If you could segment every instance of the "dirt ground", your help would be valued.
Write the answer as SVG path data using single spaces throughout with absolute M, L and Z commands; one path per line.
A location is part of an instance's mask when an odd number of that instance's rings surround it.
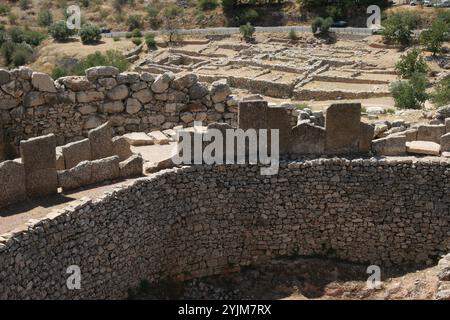
M 438 287 L 437 268 L 432 262 L 429 267 L 403 268 L 380 268 L 381 274 L 381 285 L 377 287 L 368 287 L 367 280 L 371 274 L 367 273 L 367 265 L 352 264 L 334 260 L 317 258 L 294 258 L 292 259 L 277 259 L 263 266 L 242 268 L 240 272 L 191 280 L 182 283 L 172 282 L 164 282 L 159 285 L 150 287 L 143 285 L 136 289 L 130 298 L 137 299 L 144 299 L 167 298 L 204 300 L 215 299 L 240 299 L 270 300 L 278 299 L 285 300 L 306 300 L 310 299 L 319 300 L 361 299 L 376 300 L 421 299 L 433 299 Z

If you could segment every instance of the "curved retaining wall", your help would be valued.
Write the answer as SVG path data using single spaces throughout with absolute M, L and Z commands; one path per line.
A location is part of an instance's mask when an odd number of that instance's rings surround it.
M 136 286 L 143 279 L 154 281 L 166 277 L 180 279 L 205 276 L 235 270 L 241 266 L 260 263 L 278 256 L 293 255 L 322 255 L 356 262 L 376 264 L 383 266 L 420 263 L 448 251 L 450 242 L 450 163 L 438 159 L 433 162 L 391 161 L 370 159 L 350 160 L 336 158 L 283 163 L 277 176 L 261 176 L 259 166 L 200 166 L 169 170 L 147 178 L 138 179 L 130 186 L 124 187 L 93 201 L 89 200 L 61 211 L 51 213 L 47 218 L 33 223 L 28 230 L 7 235 L 0 241 L 0 298 L 124 298 L 129 287 Z M 82 273 L 81 290 L 69 291 L 66 287 L 66 268 L 71 265 L 79 265 Z

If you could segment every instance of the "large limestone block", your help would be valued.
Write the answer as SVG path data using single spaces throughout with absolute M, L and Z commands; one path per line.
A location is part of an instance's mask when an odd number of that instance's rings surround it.
M 267 129 L 279 129 L 279 150 L 280 154 L 288 153 L 290 148 L 291 142 L 291 127 L 290 118 L 289 114 L 285 108 L 276 107 L 272 108 L 267 108 Z M 272 141 L 270 140 L 270 145 L 269 143 L 268 147 L 270 151 Z M 268 133 L 268 139 L 271 139 L 270 133 Z
M 91 160 L 91 145 L 89 139 L 83 139 L 83 140 L 70 143 L 61 147 L 65 163 L 65 169 L 69 169 L 74 167 L 80 163 L 87 160 Z
M 450 152 L 450 132 L 441 137 L 441 143 L 440 141 L 441 147 L 441 151 L 444 152 Z
M 422 125 L 418 127 L 417 140 L 424 141 L 432 141 L 430 142 L 440 143 L 441 137 L 443 135 L 446 133 L 446 126 L 444 125 Z
M 134 177 L 142 175 L 143 171 L 143 159 L 141 155 L 137 154 L 138 155 L 134 155 L 123 161 L 119 163 L 120 171 L 120 177 L 123 178 L 127 178 Z
M 168 144 L 169 142 L 169 138 L 160 131 L 153 131 L 148 134 L 153 139 L 156 144 L 161 144 L 159 145 Z
M 231 91 L 227 81 L 227 79 L 222 79 L 212 83 L 210 89 L 210 93 L 213 103 L 218 103 L 226 101 L 227 97 L 231 94 Z
M 33 138 L 26 140 L 20 142 L 20 149 L 22 161 L 24 165 L 25 172 L 27 193 L 29 197 L 36 197 L 49 195 L 57 192 L 56 158 L 56 137 L 52 134 Z
M 9 160 L 0 163 L 0 208 L 25 200 L 27 195 L 26 191 L 25 174 L 24 165 L 18 161 Z
M 75 189 L 91 184 L 92 178 L 92 161 L 83 161 L 76 166 L 70 169 L 66 170 L 58 171 L 58 185 L 65 191 Z
M 39 91 L 55 93 L 57 92 L 53 79 L 47 74 L 38 72 L 33 72 L 32 77 L 32 83 L 33 87 Z
M 107 180 L 112 180 L 117 179 L 120 175 L 119 156 L 113 156 L 93 161 L 92 162 L 92 177 L 91 181 L 94 183 L 101 182 Z
M 368 124 L 361 122 L 361 130 L 359 144 L 359 152 L 362 153 L 367 153 L 371 151 L 371 145 L 375 130 L 374 127 Z
M 408 153 L 415 154 L 432 155 L 439 156 L 440 154 L 440 145 L 434 142 L 428 141 L 409 141 L 411 142 L 406 142 L 406 148 Z
M 267 116 L 268 102 L 260 100 L 254 100 L 250 101 L 243 101 L 239 102 L 238 117 L 238 127 L 244 130 L 253 129 L 267 129 Z
M 121 136 L 119 137 L 114 137 L 112 141 L 113 141 L 114 155 L 120 156 L 119 157 L 120 161 L 123 161 L 127 159 L 133 155 L 132 151 L 131 150 L 130 145 L 125 137 Z
M 128 97 L 129 93 L 129 90 L 127 86 L 123 84 L 115 87 L 107 92 L 107 97 L 112 100 L 123 100 Z
M 372 150 L 375 154 L 379 155 L 388 156 L 400 156 L 405 155 L 406 151 L 406 136 L 389 136 L 384 138 L 378 139 L 372 141 Z
M 112 77 L 119 74 L 120 72 L 118 68 L 111 66 L 96 66 L 98 67 L 93 67 L 86 70 L 85 71 L 86 76 L 89 81 L 93 81 L 97 79 L 97 78 L 108 77 Z
M 88 136 L 90 142 L 91 148 L 91 159 L 93 160 L 105 158 L 114 155 L 114 150 L 112 140 L 111 127 L 109 122 L 106 123 L 96 128 L 89 131 Z
M 355 153 L 359 151 L 358 149 L 361 130 L 361 104 L 357 103 L 349 103 L 345 104 L 334 104 L 327 108 L 325 125 L 326 129 L 326 152 L 330 154 L 342 154 Z
M 151 90 L 155 93 L 162 93 L 166 91 L 169 87 L 170 86 L 170 82 L 175 78 L 174 74 L 172 72 L 168 72 L 158 76 L 157 77 L 151 86 Z
M 314 125 L 310 123 L 304 122 L 292 128 L 291 135 L 291 153 L 298 154 L 309 154 L 320 155 L 325 152 L 326 132 L 324 128 Z
M 129 145 L 135 146 L 139 146 L 152 145 L 155 143 L 152 137 L 143 132 L 132 132 L 134 133 L 129 133 L 122 136 L 128 141 Z

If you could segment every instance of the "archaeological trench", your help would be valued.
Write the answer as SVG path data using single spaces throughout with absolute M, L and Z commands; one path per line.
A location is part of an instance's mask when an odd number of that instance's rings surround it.
M 29 220 L 27 230 L 15 230 L 0 236 L 0 299 L 126 298 L 128 288 L 138 286 L 143 278 L 153 283 L 166 279 L 185 280 L 236 271 L 241 267 L 262 264 L 274 258 L 288 256 L 319 256 L 382 266 L 404 266 L 421 264 L 447 254 L 450 244 L 450 122 L 448 110 L 441 109 L 432 122 L 375 139 L 379 129 L 361 121 L 361 104 L 334 104 L 323 114 L 312 115 L 286 103 L 275 106 L 255 97 L 244 99 L 231 95 L 228 79 L 215 79 L 207 84 L 195 74 L 164 72 L 158 76 L 144 71 L 123 73 L 112 67 L 98 67 L 86 70 L 86 77 L 65 77 L 54 81 L 47 75 L 23 67 L 12 71 L 0 70 L 0 110 L 1 114 L 0 175 L 0 209 L 27 200 L 71 190 L 99 182 L 132 177 L 133 181 L 93 199 L 83 198 L 42 218 Z M 194 121 L 203 121 L 205 133 L 212 128 L 279 129 L 281 160 L 278 174 L 270 176 L 260 175 L 261 164 L 173 166 L 167 160 L 143 177 L 143 156 L 131 152 L 130 145 L 143 138 L 138 132 L 153 132 L 148 138 L 160 141 L 173 139 L 173 129 L 179 126 L 192 127 Z M 77 264 L 83 273 L 81 290 L 68 290 L 66 269 Z M 442 282 L 450 280 L 448 271 Z

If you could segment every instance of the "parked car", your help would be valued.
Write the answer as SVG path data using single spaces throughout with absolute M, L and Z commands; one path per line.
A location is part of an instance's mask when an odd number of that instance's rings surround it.
M 412 6 L 420 5 L 421 1 L 419 0 L 411 0 L 410 3 L 411 7 Z
M 335 21 L 337 22 L 333 22 L 332 27 L 335 28 L 344 28 L 348 27 L 348 22 L 344 21 Z
M 435 6 L 438 7 L 442 8 L 446 7 L 450 7 L 450 1 L 446 0 L 442 1 L 436 4 Z
M 111 29 L 107 28 L 100 28 L 101 33 L 105 34 L 110 33 L 111 33 Z
M 431 0 L 424 0 L 423 3 L 424 6 L 427 7 L 433 7 L 434 4 L 433 3 Z

